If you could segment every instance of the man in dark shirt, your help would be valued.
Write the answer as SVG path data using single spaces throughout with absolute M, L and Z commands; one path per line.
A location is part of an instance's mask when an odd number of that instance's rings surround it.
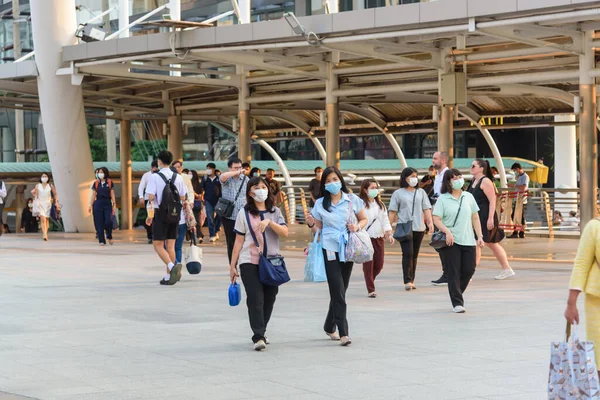
M 419 184 L 419 187 L 424 190 L 432 203 L 433 204 L 435 203 L 434 196 L 434 182 L 436 174 L 435 168 L 433 165 L 429 167 L 428 174 L 424 176 Z
M 311 181 L 309 185 L 309 191 L 311 196 L 310 207 L 314 207 L 316 200 L 321 197 L 320 189 L 323 170 L 321 167 L 317 167 L 314 169 L 315 177 Z
M 202 188 L 204 191 L 204 197 L 207 221 L 209 232 L 210 242 L 216 242 L 219 238 L 218 233 L 220 229 L 221 225 L 220 217 L 216 214 L 214 209 L 221 195 L 221 184 L 219 178 L 215 173 L 216 169 L 216 165 L 213 163 L 208 163 L 206 169 L 206 173 L 203 177 L 201 183 Z
M 274 169 L 269 168 L 266 173 L 266 180 L 269 185 L 271 193 L 273 196 L 275 204 L 279 204 L 283 201 L 280 183 L 274 179 L 275 175 Z

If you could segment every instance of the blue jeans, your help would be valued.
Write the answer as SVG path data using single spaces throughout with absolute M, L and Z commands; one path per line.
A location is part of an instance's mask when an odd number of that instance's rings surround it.
M 209 235 L 211 238 L 216 236 L 217 232 L 219 231 L 221 226 L 221 222 L 220 217 L 216 214 L 214 210 L 214 206 L 207 201 L 205 205 L 207 217 L 206 215 L 209 232 Z
M 187 225 L 185 224 L 180 224 L 178 230 L 177 238 L 176 241 L 175 245 L 176 259 L 176 264 L 178 264 L 182 262 L 182 250 L 183 242 L 184 242 L 187 230 Z

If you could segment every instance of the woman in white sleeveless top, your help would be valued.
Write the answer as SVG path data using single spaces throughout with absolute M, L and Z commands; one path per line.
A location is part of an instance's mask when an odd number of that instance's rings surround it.
M 42 174 L 40 181 L 32 191 L 34 198 L 34 212 L 39 213 L 40 223 L 40 227 L 42 231 L 44 241 L 48 241 L 48 236 L 49 220 L 51 212 L 51 208 L 54 200 L 58 204 L 58 197 L 54 186 L 49 182 L 49 178 L 47 174 Z M 54 199 L 53 201 L 52 195 L 54 195 Z

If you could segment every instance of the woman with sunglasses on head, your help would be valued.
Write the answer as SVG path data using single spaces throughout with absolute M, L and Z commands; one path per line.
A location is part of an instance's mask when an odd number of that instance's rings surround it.
M 402 171 L 400 179 L 400 188 L 393 193 L 390 203 L 389 210 L 389 219 L 393 222 L 397 220 L 398 224 L 404 224 L 412 222 L 411 233 L 399 242 L 402 249 L 402 262 L 405 291 L 416 290 L 414 282 L 417 264 L 417 260 L 419 255 L 421 244 L 427 230 L 433 233 L 433 223 L 431 211 L 432 206 L 428 195 L 425 190 L 417 187 L 419 181 L 416 169 L 408 167 Z
M 345 258 L 345 244 L 344 237 L 350 232 L 356 232 L 366 227 L 368 222 L 363 202 L 358 196 L 349 194 L 341 173 L 337 167 L 333 166 L 328 168 L 322 173 L 321 190 L 322 197 L 317 200 L 311 214 L 307 215 L 307 224 L 315 232 L 321 229 L 325 266 L 330 295 L 330 306 L 324 325 L 325 332 L 333 340 L 340 340 L 342 346 L 347 346 L 352 342 L 348 334 L 347 307 L 345 298 L 353 267 L 353 262 L 347 262 Z M 354 215 L 359 222 L 354 223 Z
M 380 190 L 378 182 L 374 179 L 365 179 L 361 186 L 360 193 L 360 197 L 363 201 L 368 220 L 368 224 L 366 229 L 370 236 L 374 251 L 373 260 L 363 264 L 363 270 L 369 298 L 375 298 L 376 296 L 374 281 L 381 271 L 384 265 L 384 253 L 385 241 L 393 244 L 392 230 L 390 222 L 387 215 L 387 210 L 382 201 L 380 195 Z
M 268 342 L 265 332 L 271 316 L 279 287 L 262 284 L 259 277 L 259 252 L 267 256 L 274 256 L 279 255 L 279 237 L 288 237 L 288 229 L 280 209 L 274 206 L 268 183 L 262 177 L 254 177 L 249 180 L 246 189 L 246 205 L 239 211 L 235 223 L 234 231 L 236 235 L 230 267 L 230 279 L 233 284 L 240 275 L 246 292 L 248 312 L 250 324 L 253 333 L 252 340 L 254 344 L 254 350 L 259 351 L 265 349 Z M 259 244 L 257 249 L 251 230 Z M 239 273 L 237 268 L 239 264 Z
M 445 172 L 442 182 L 441 194 L 436 203 L 433 213 L 434 224 L 440 231 L 446 235 L 446 246 L 439 250 L 445 266 L 448 277 L 448 289 L 454 313 L 465 313 L 463 294 L 476 270 L 476 246 L 483 247 L 482 231 L 478 213 L 479 209 L 473 196 L 469 193 L 463 191 L 464 181 L 460 172 L 454 168 Z M 476 231 L 476 238 L 472 233 Z
M 483 236 L 483 240 L 485 244 L 492 252 L 502 267 L 502 272 L 494 278 L 497 280 L 503 280 L 516 275 L 510 266 L 506 253 L 500 243 L 504 236 L 499 227 L 499 220 L 496 210 L 496 188 L 494 184 L 494 178 L 488 161 L 481 159 L 475 159 L 471 166 L 470 171 L 473 177 L 472 181 L 467 190 L 472 194 L 476 201 L 479 208 L 479 217 Z M 476 259 L 476 264 L 478 267 L 481 257 L 481 248 L 477 248 Z

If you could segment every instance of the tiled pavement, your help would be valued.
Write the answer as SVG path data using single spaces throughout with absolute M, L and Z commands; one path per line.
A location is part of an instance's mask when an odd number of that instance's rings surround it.
M 383 273 L 377 281 L 378 299 L 367 299 L 361 269 L 356 265 L 348 295 L 350 332 L 354 343 L 346 349 L 328 340 L 321 330 L 328 302 L 327 284 L 302 283 L 304 258 L 298 249 L 304 245 L 304 238 L 287 241 L 285 254 L 293 280 L 281 288 L 269 329 L 270 346 L 263 354 L 252 351 L 245 304 L 232 309 L 227 303 L 228 270 L 223 245 L 204 246 L 204 267 L 200 276 L 185 276 L 175 287 L 158 286 L 162 271 L 151 249 L 138 234 L 121 235 L 114 247 L 98 247 L 89 235 L 53 236 L 47 244 L 37 237 L 6 235 L 0 239 L 0 302 L 3 312 L 0 321 L 0 400 L 19 399 L 15 395 L 44 399 L 84 400 L 153 399 L 345 399 L 545 399 L 550 341 L 561 339 L 564 326 L 563 313 L 571 264 L 577 240 L 529 239 L 506 243 L 518 276 L 502 283 L 492 280 L 498 269 L 495 261 L 485 258 L 466 294 L 467 314 L 452 314 L 446 288 L 429 287 L 428 282 L 439 276 L 439 261 L 428 248 L 420 260 L 416 292 L 402 290 L 399 246 L 391 248 Z

